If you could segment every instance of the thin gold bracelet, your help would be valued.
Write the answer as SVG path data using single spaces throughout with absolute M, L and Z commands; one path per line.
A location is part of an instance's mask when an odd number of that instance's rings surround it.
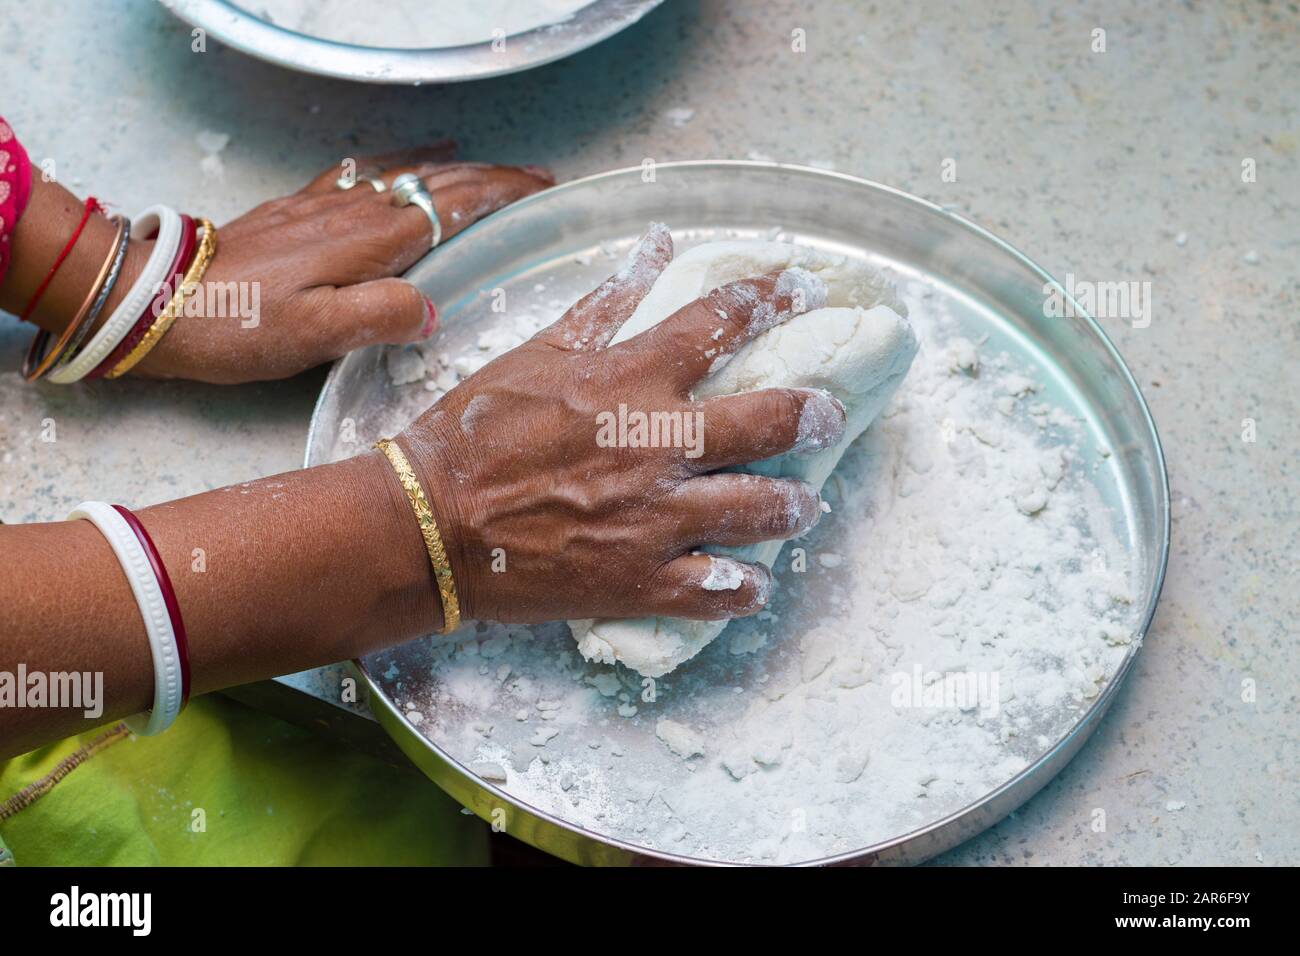
M 409 462 L 399 446 L 392 439 L 381 439 L 375 443 L 375 447 L 382 451 L 392 465 L 412 507 L 424 541 L 441 598 L 444 616 L 444 625 L 440 633 L 448 633 L 456 629 L 460 622 L 460 610 L 453 575 L 438 528 L 427 498 Z
M 125 374 L 141 361 L 157 344 L 179 316 L 189 295 L 202 280 L 216 251 L 216 228 L 210 220 L 201 217 L 196 220 L 203 232 L 196 254 L 179 287 L 142 338 L 121 361 L 106 374 L 104 378 L 115 379 Z

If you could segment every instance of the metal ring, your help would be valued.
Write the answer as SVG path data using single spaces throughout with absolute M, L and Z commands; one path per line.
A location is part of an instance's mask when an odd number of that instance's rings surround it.
M 442 227 L 430 193 L 420 178 L 412 173 L 404 173 L 395 178 L 392 184 L 392 204 L 397 207 L 412 205 L 419 207 L 429 219 L 432 227 L 431 250 L 439 245 L 442 235 Z
M 386 184 L 382 180 L 374 176 L 361 174 L 350 177 L 346 175 L 339 177 L 336 181 L 336 187 L 341 190 L 349 190 L 353 188 L 360 182 L 365 182 L 370 184 L 376 193 L 383 193 L 387 188 Z

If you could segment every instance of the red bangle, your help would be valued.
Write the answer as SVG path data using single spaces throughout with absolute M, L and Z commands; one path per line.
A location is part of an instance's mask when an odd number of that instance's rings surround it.
M 58 256 L 44 279 L 32 295 L 20 316 L 20 321 L 27 321 L 50 284 L 58 270 L 72 250 L 83 231 L 86 224 L 92 212 L 102 211 L 99 201 L 92 195 L 85 200 L 82 216 L 76 228 Z
M 146 529 L 136 516 L 123 506 L 114 504 L 113 509 L 120 514 L 135 534 L 147 556 L 163 597 L 175 637 L 177 654 L 181 675 L 182 696 L 181 709 L 186 705 L 190 692 L 190 666 L 187 637 L 175 592 L 160 555 Z
M 101 378 L 114 368 L 140 341 L 166 306 L 181 282 L 197 247 L 196 229 L 193 217 L 181 214 L 181 240 L 175 256 L 167 273 L 166 283 L 145 308 L 128 333 L 103 361 L 84 377 L 88 380 Z

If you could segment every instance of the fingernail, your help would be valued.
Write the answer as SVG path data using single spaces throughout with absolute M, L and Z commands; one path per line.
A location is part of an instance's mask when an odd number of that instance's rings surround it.
M 790 480 L 791 487 L 789 491 L 790 501 L 789 507 L 794 513 L 794 536 L 800 536 L 807 533 L 819 523 L 822 515 L 820 495 L 812 485 L 801 480 Z
M 827 287 L 825 281 L 812 272 L 801 267 L 791 267 L 781 272 L 777 279 L 775 290 L 779 296 L 787 296 L 792 299 L 795 314 L 825 307 L 827 299 Z
M 667 251 L 671 257 L 672 241 L 671 232 L 665 224 L 657 222 L 650 222 L 646 231 L 630 248 L 617 275 L 625 279 L 631 276 L 634 271 L 641 270 L 641 279 L 647 284 L 651 284 L 658 276 L 658 272 L 645 272 L 641 265 L 643 259 L 653 250 Z
M 421 337 L 427 339 L 436 330 L 438 323 L 438 319 L 436 307 L 432 301 L 428 296 L 422 295 L 425 307 L 425 319 L 421 329 Z
M 725 607 L 724 613 L 727 618 L 751 615 L 762 609 L 769 601 L 773 585 L 771 570 L 762 564 L 750 564 L 725 556 L 708 554 L 709 569 L 700 586 L 707 591 L 732 592 L 736 597 L 722 602 Z M 750 585 L 750 591 L 743 603 L 739 593 L 744 585 Z
M 653 221 L 648 224 L 643 240 L 646 244 L 672 249 L 672 239 L 671 230 L 664 222 Z
M 713 591 L 734 591 L 739 589 L 745 581 L 747 566 L 741 562 L 731 558 L 709 555 L 709 569 L 701 584 L 702 589 Z
M 753 600 L 741 614 L 756 613 L 767 605 L 771 597 L 774 580 L 770 569 L 763 565 L 746 565 L 746 577 L 753 582 L 754 588 Z
M 552 183 L 556 181 L 555 174 L 548 168 L 538 165 L 529 164 L 522 167 L 526 172 Z
M 842 403 L 829 392 L 822 389 L 799 389 L 810 395 L 801 408 L 793 451 L 805 453 L 821 451 L 838 443 L 843 436 L 846 425 L 846 411 Z

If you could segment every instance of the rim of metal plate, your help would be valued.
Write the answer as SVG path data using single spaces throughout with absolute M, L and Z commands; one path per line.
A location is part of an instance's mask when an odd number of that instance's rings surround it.
M 770 169 L 789 175 L 832 178 L 909 203 L 995 247 L 1040 278 L 1074 307 L 1075 315 L 1102 348 L 1141 413 L 1140 427 L 1152 453 L 1156 486 L 1153 490 L 1157 534 L 1153 583 L 1142 611 L 1136 640 L 1117 671 L 1078 721 L 1051 748 L 1005 783 L 966 806 L 923 827 L 859 849 L 812 861 L 802 865 L 915 863 L 930 858 L 987 829 L 1023 804 L 1056 775 L 1083 745 L 1109 709 L 1131 669 L 1153 618 L 1166 574 L 1170 541 L 1169 490 L 1165 457 L 1151 412 L 1134 378 L 1100 325 L 1040 266 L 1016 248 L 970 220 L 919 197 L 879 183 L 841 173 L 791 164 L 724 160 L 701 160 L 657 164 L 660 172 Z M 354 662 L 376 719 L 417 766 L 462 804 L 489 822 L 504 803 L 516 811 L 508 827 L 510 834 L 570 862 L 602 864 L 683 865 L 728 865 L 720 862 L 681 856 L 630 844 L 578 826 L 533 807 L 478 776 L 418 731 L 370 678 L 361 662 Z M 644 173 L 640 166 L 610 171 L 574 180 L 534 195 L 491 217 L 495 221 L 532 206 L 554 202 L 568 194 L 623 178 L 632 184 Z M 322 388 L 309 429 L 304 467 L 313 466 L 313 451 L 329 396 L 360 352 L 336 361 Z M 432 253 L 408 271 L 408 278 L 416 278 L 430 266 Z M 478 223 L 448 242 L 468 242 L 485 223 Z
M 193 27 L 199 27 L 226 45 L 257 58 L 292 70 L 356 81 L 383 84 L 414 84 L 459 82 L 504 75 L 536 67 L 577 53 L 636 23 L 663 0 L 594 0 L 559 26 L 544 26 L 508 37 L 504 49 L 494 50 L 491 42 L 454 47 L 415 49 L 371 47 L 337 42 L 304 34 L 270 23 L 226 0 L 159 0 L 164 6 Z

